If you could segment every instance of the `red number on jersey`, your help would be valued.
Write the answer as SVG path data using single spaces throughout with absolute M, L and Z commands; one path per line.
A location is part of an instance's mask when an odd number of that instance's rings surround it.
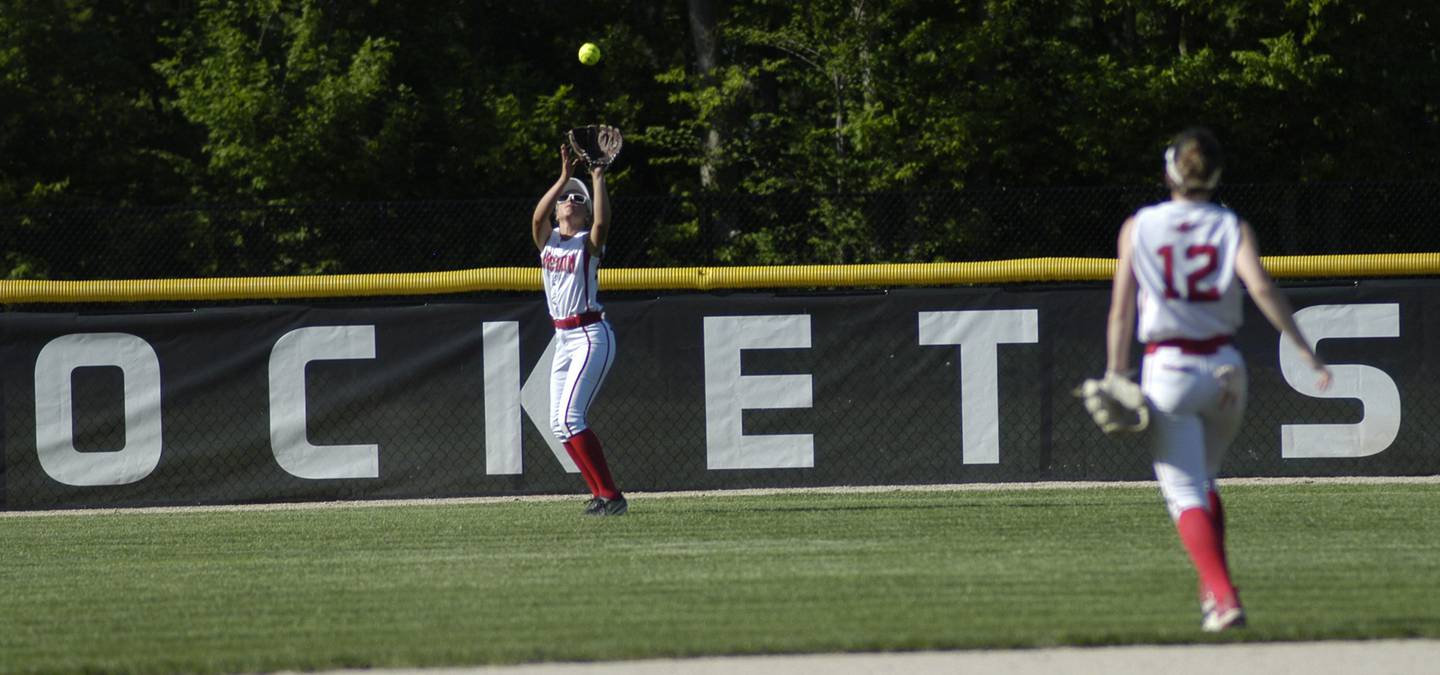
M 1186 293 L 1182 295 L 1175 285 L 1175 264 L 1173 247 L 1168 245 L 1158 248 L 1157 253 L 1163 259 L 1165 282 L 1165 299 L 1182 299 L 1188 302 L 1206 302 L 1217 301 L 1221 298 L 1216 288 L 1203 286 L 1201 282 L 1218 268 L 1218 252 L 1214 245 L 1191 245 L 1185 249 L 1185 261 L 1192 261 L 1198 258 L 1204 258 L 1203 262 L 1185 277 L 1186 285 Z

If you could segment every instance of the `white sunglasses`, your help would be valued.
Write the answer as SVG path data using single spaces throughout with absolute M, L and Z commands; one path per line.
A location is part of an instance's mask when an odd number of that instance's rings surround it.
M 568 202 L 573 202 L 582 205 L 586 204 L 588 200 L 587 200 L 586 196 L 580 193 L 569 193 L 558 198 L 556 204 L 562 204 Z

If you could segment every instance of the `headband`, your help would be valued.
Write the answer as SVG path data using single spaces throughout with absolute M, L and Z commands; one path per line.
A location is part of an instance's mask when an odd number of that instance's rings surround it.
M 1220 180 L 1221 170 L 1215 170 L 1209 178 L 1202 183 L 1187 184 L 1179 169 L 1176 160 L 1176 146 L 1172 145 L 1165 150 L 1165 168 L 1167 176 L 1175 185 L 1184 189 L 1195 189 L 1214 190 Z

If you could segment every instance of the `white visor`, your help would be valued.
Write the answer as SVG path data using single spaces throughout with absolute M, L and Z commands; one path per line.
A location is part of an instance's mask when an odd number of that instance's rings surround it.
M 591 200 L 591 196 L 588 188 L 583 181 L 573 177 L 568 180 L 566 185 L 559 195 L 561 197 L 567 194 L 574 193 L 582 194 L 585 198 L 587 209 Z

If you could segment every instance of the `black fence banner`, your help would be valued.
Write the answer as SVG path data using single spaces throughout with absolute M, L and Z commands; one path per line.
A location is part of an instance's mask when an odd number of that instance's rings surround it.
M 3 359 L 3 509 L 570 493 L 583 490 L 575 468 L 549 430 L 548 379 L 553 331 L 540 300 L 434 302 L 404 306 L 246 306 L 143 313 L 12 313 L 0 315 Z M 1103 370 L 1107 286 L 1085 285 L 793 294 L 610 296 L 605 310 L 616 331 L 619 357 L 589 415 L 622 489 L 629 491 L 1070 480 L 1137 480 L 1152 476 L 1144 437 L 1107 438 L 1093 426 L 1070 389 Z M 1251 397 L 1244 428 L 1226 459 L 1228 476 L 1426 475 L 1440 473 L 1440 396 L 1429 362 L 1437 284 L 1428 280 L 1289 287 L 1301 327 L 1334 369 L 1334 386 L 1321 394 L 1294 352 L 1250 305 L 1237 344 L 1248 359 Z

